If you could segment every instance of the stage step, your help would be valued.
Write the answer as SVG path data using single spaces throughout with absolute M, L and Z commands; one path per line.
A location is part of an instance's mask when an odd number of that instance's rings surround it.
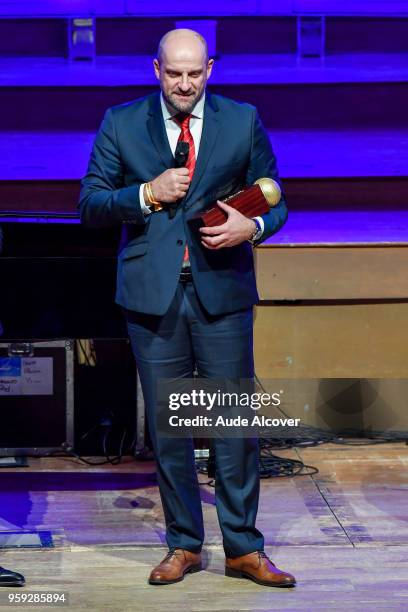
M 303 210 L 292 206 L 291 185 L 289 181 L 287 190 L 289 212 L 288 219 L 282 230 L 264 242 L 261 247 L 300 247 L 321 246 L 341 248 L 352 245 L 356 247 L 373 246 L 408 246 L 408 207 L 402 208 L 384 206 L 380 208 L 377 202 L 373 201 L 373 207 L 351 209 L 350 206 L 343 209 L 317 209 L 312 199 Z M 82 226 L 78 220 L 63 223 L 52 220 L 46 221 L 45 217 L 31 218 L 31 222 L 16 219 L 4 222 L 0 214 L 3 233 L 4 256 L 10 257 L 20 255 L 36 257 L 53 256 L 57 257 L 68 256 L 78 257 L 86 255 L 110 257 L 116 255 L 119 245 L 120 226 L 95 230 Z
M 265 125 L 272 130 L 343 130 L 398 129 L 407 127 L 408 81 L 404 83 L 361 83 L 298 85 L 230 85 L 211 86 L 209 90 L 236 100 L 255 104 Z M 127 102 L 157 90 L 157 86 L 145 87 L 83 87 L 12 87 L 0 89 L 0 131 L 89 132 L 97 130 L 108 107 Z
M 365 83 L 406 83 L 408 79 L 408 46 L 404 53 L 338 53 L 329 55 L 324 58 L 307 57 L 299 58 L 293 53 L 244 53 L 225 54 L 216 60 L 211 78 L 211 85 L 299 85 Z M 1 88 L 16 87 L 103 87 L 156 86 L 157 82 L 153 70 L 151 55 L 117 56 L 98 56 L 95 61 L 71 62 L 61 57 L 0 57 Z
M 237 6 L 234 15 L 216 17 L 217 10 L 206 19 L 217 20 L 216 41 L 218 54 L 242 53 L 250 49 L 254 53 L 295 53 L 297 48 L 297 17 L 290 12 L 280 15 L 256 15 L 254 10 L 243 11 Z M 375 52 L 394 53 L 407 51 L 408 20 L 402 16 L 374 16 L 328 15 L 325 22 L 326 53 Z M 68 17 L 78 17 L 78 11 L 72 10 L 62 16 L 32 17 L 34 6 L 27 16 L 0 18 L 0 55 L 17 56 L 68 56 Z M 146 54 L 153 55 L 156 51 L 158 41 L 163 34 L 175 27 L 176 21 L 192 20 L 187 15 L 169 16 L 96 16 L 96 55 L 129 55 Z M 321 15 L 325 12 L 320 9 L 316 15 Z M 195 17 L 201 17 L 197 11 Z M 87 16 L 93 15 L 91 10 Z
M 406 210 L 379 209 L 359 210 L 332 210 L 290 210 L 287 222 L 280 232 L 268 239 L 263 245 L 292 246 L 308 246 L 312 245 L 339 246 L 352 244 L 361 246 L 373 244 L 386 246 L 399 244 L 408 245 L 408 205 Z
M 269 131 L 271 142 L 277 156 L 281 177 L 288 179 L 318 179 L 327 178 L 346 179 L 358 177 L 408 177 L 408 127 L 398 129 L 336 130 L 286 130 L 278 129 Z M 0 132 L 0 181 L 35 180 L 78 180 L 85 174 L 95 132 Z
M 369 178 L 317 179 L 284 179 L 283 184 L 291 212 L 317 211 L 323 219 L 327 211 L 332 211 L 341 216 L 343 212 L 349 214 L 349 219 L 353 219 L 353 211 L 363 211 L 368 218 L 372 215 L 374 219 L 377 211 L 408 211 L 408 178 Z M 65 223 L 78 222 L 78 212 L 77 207 L 80 185 L 79 180 L 44 180 L 10 181 L 0 181 L 1 197 L 0 222 L 13 221 L 36 222 L 40 224 L 51 222 Z M 406 231 L 406 224 L 397 231 Z

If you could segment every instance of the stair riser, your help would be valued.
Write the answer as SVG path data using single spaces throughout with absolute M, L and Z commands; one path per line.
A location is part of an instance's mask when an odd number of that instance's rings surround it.
M 217 17 L 217 52 L 221 54 L 250 53 L 295 53 L 297 46 L 297 17 L 246 17 Z M 326 49 L 328 53 L 377 52 L 408 52 L 408 19 L 400 18 L 328 17 L 326 21 Z M 96 51 L 98 55 L 116 55 L 155 54 L 158 41 L 164 33 L 174 28 L 176 19 L 169 17 L 147 18 L 128 17 L 118 18 L 99 18 L 96 22 Z M 65 56 L 67 52 L 67 20 L 63 18 L 22 18 L 20 19 L 0 19 L 0 56 Z
M 331 209 L 349 210 L 358 209 L 372 210 L 374 215 L 376 210 L 383 210 L 385 206 L 395 210 L 407 208 L 408 178 L 401 178 L 377 179 L 364 178 L 358 179 L 287 179 L 283 181 L 286 196 L 290 209 L 318 210 Z M 39 181 L 6 181 L 0 182 L 2 198 L 2 211 L 17 212 L 23 211 L 58 213 L 76 213 L 80 185 L 78 181 Z
M 270 129 L 323 128 L 334 129 L 338 128 L 355 129 L 366 127 L 397 128 L 408 124 L 408 83 L 361 84 L 305 85 L 232 85 L 214 86 L 210 90 L 235 99 L 251 103 L 257 106 L 264 123 Z M 150 86 L 104 87 L 43 87 L 3 88 L 0 97 L 0 130 L 31 130 L 96 131 L 107 107 L 129 101 L 157 90 Z

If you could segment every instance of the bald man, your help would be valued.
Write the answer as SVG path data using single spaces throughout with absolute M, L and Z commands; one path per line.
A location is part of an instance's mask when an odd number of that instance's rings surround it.
M 199 377 L 214 379 L 252 379 L 254 375 L 253 356 L 253 305 L 258 302 L 252 248 L 280 229 L 288 216 L 284 198 L 263 217 L 251 219 L 219 201 L 227 216 L 226 222 L 217 227 L 204 227 L 198 232 L 192 231 L 188 222 L 196 213 L 262 177 L 278 180 L 276 160 L 255 107 L 206 92 L 206 84 L 213 68 L 213 60 L 208 58 L 206 41 L 197 33 L 189 30 L 174 30 L 162 37 L 153 66 L 161 91 L 107 111 L 95 141 L 87 173 L 83 180 L 79 204 L 82 222 L 94 226 L 122 224 L 122 239 L 118 262 L 116 302 L 123 307 L 143 389 L 150 434 L 156 458 L 158 483 L 165 517 L 168 552 L 160 564 L 150 573 L 149 584 L 172 584 L 201 569 L 201 553 L 204 537 L 203 517 L 191 438 L 168 438 L 157 434 L 157 380 L 191 378 L 196 367 Z M 292 575 L 279 570 L 264 553 L 264 538 L 255 525 L 259 494 L 259 451 L 257 438 L 217 438 L 213 439 L 216 459 L 215 497 L 226 558 L 226 576 L 247 578 L 266 586 L 293 586 L 296 582 Z M 181 147 L 188 148 L 181 167 L 175 167 Z

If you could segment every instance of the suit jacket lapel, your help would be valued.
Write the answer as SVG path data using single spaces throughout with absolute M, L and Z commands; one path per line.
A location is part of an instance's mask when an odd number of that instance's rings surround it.
M 204 109 L 203 126 L 199 150 L 194 173 L 191 184 L 184 202 L 185 208 L 189 208 L 193 202 L 192 198 L 203 175 L 211 155 L 215 146 L 219 131 L 218 106 L 212 96 L 207 91 Z
M 147 121 L 147 127 L 151 137 L 152 141 L 166 168 L 170 168 L 174 166 L 174 158 L 172 154 L 165 128 L 163 115 L 162 113 L 160 101 L 160 93 L 158 93 L 150 98 L 150 102 L 149 117 Z

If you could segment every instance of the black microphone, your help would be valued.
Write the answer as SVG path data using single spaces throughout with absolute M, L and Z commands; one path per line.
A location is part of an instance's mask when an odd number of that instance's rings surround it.
M 185 141 L 178 141 L 175 152 L 175 168 L 185 167 L 188 159 L 189 151 L 189 143 Z
M 189 143 L 185 141 L 178 141 L 175 152 L 175 168 L 185 167 L 188 159 L 189 153 Z M 179 201 L 168 204 L 168 209 L 169 219 L 171 219 L 175 216 Z

